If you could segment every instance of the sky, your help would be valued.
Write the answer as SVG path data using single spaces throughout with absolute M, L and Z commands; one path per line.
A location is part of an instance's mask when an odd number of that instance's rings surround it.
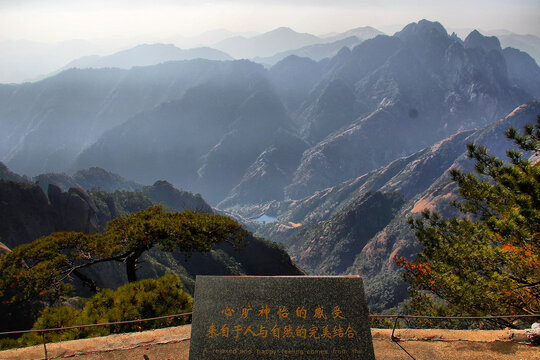
M 281 26 L 290 27 L 299 32 L 308 32 L 318 35 L 334 32 L 340 32 L 361 26 L 373 26 L 384 31 L 397 29 L 403 25 L 423 19 L 438 21 L 447 28 L 474 28 L 487 30 L 506 29 L 516 33 L 540 35 L 540 0 L 369 0 L 263 0 L 152 0 L 0 0 L 0 40 L 28 40 L 42 42 L 57 42 L 74 39 L 92 40 L 107 39 L 136 39 L 160 41 L 180 37 L 194 36 L 206 31 L 220 28 L 238 32 L 265 32 Z

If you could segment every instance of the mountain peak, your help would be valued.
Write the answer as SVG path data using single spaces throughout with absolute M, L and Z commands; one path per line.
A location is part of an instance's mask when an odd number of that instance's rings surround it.
M 236 58 L 246 58 L 269 57 L 281 52 L 300 48 L 318 43 L 321 39 L 312 34 L 295 32 L 292 28 L 285 27 L 280 27 L 270 31 L 250 38 L 232 38 L 226 39 L 215 45 L 216 48 L 230 54 Z
M 481 34 L 478 30 L 473 30 L 466 38 L 464 42 L 465 48 L 481 48 L 487 52 L 492 51 L 490 50 L 502 51 L 499 39 L 494 36 L 485 36 Z
M 363 30 L 376 31 L 380 31 L 375 28 L 371 26 L 360 26 L 362 27 L 358 27 L 350 30 L 348 31 L 359 31 Z
M 268 32 L 269 33 L 295 33 L 297 32 L 288 27 L 279 27 L 275 29 Z
M 402 38 L 409 38 L 418 36 L 423 37 L 429 34 L 433 34 L 434 33 L 448 38 L 448 34 L 445 28 L 438 22 L 433 22 L 425 19 L 421 19 L 418 23 L 411 23 L 404 27 L 402 31 L 396 33 L 396 36 Z
M 320 39 L 314 35 L 306 33 L 300 33 L 288 27 L 280 27 L 275 29 L 257 36 L 255 38 L 263 39 L 266 38 L 303 38 L 312 40 L 313 41 Z

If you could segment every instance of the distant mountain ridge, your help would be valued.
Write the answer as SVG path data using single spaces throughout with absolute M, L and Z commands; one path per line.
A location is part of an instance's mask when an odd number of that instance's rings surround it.
M 86 68 L 112 68 L 129 69 L 136 66 L 145 66 L 156 65 L 164 62 L 197 59 L 197 58 L 222 61 L 225 60 L 232 60 L 232 57 L 221 51 L 207 47 L 203 47 L 187 49 L 181 49 L 171 44 L 161 44 L 144 44 L 106 56 L 86 56 L 72 61 L 63 67 L 62 70 L 73 68 L 85 69 Z
M 243 174 L 262 151 L 271 144 L 280 129 L 291 130 L 290 120 L 274 89 L 266 77 L 263 67 L 246 61 L 217 64 L 223 73 L 203 85 L 190 89 L 178 100 L 164 104 L 146 113 L 141 113 L 123 125 L 107 133 L 95 144 L 82 152 L 74 165 L 75 169 L 96 166 L 115 169 L 122 175 L 144 183 L 156 177 L 167 179 L 171 182 L 204 194 L 213 203 L 238 184 Z M 138 171 L 144 158 L 146 172 Z M 175 163 L 175 167 L 167 166 L 171 161 Z M 138 144 L 137 148 L 130 144 Z
M 32 175 L 47 172 L 65 172 L 78 154 L 87 146 L 94 143 L 104 132 L 126 121 L 137 113 L 148 111 L 161 104 L 180 98 L 187 90 L 225 75 L 228 71 L 244 67 L 247 74 L 256 71 L 262 71 L 262 67 L 253 64 L 221 62 L 198 59 L 189 61 L 170 62 L 149 67 L 137 67 L 130 70 L 112 69 L 71 69 L 36 83 L 17 85 L 0 85 L 0 159 L 17 172 Z M 33 106 L 24 106 L 30 102 Z
M 277 53 L 269 57 L 257 57 L 253 58 L 253 61 L 267 65 L 274 65 L 288 56 L 295 56 L 304 57 L 319 61 L 325 58 L 333 57 L 340 50 L 344 47 L 348 47 L 350 48 L 360 43 L 362 40 L 355 36 L 352 36 L 347 38 L 338 40 L 334 42 L 324 43 L 319 43 L 302 47 L 300 48 Z
M 342 33 L 322 38 L 321 37 L 321 42 L 281 52 L 276 53 L 268 57 L 254 57 L 253 61 L 263 63 L 261 64 L 273 65 L 285 58 L 292 55 L 309 58 L 318 61 L 335 56 L 339 50 L 345 47 L 351 48 L 366 40 L 385 34 L 380 31 L 371 27 L 359 27 Z
M 366 26 L 362 27 L 358 27 L 338 34 L 332 35 L 328 37 L 324 37 L 325 41 L 332 42 L 345 39 L 353 36 L 356 37 L 362 41 L 368 39 L 373 38 L 379 35 L 384 35 L 384 33 L 377 29 L 370 26 Z
M 511 33 L 507 33 L 503 34 L 495 34 L 499 39 L 503 47 L 510 47 L 518 49 L 527 53 L 534 58 L 537 64 L 540 64 L 540 37 L 533 35 L 523 35 Z
M 120 50 L 110 45 L 78 40 L 71 40 L 56 44 L 37 43 L 26 41 L 0 41 L 0 83 L 20 83 L 24 81 L 36 81 L 48 77 L 74 59 L 79 59 L 83 55 L 91 61 L 92 54 L 105 54 Z M 283 54 L 272 60 L 264 60 L 271 65 L 287 55 L 295 54 L 302 56 L 326 57 L 332 55 L 329 53 L 323 56 L 320 50 L 325 48 L 326 43 L 341 41 L 347 38 L 356 37 L 361 41 L 383 34 L 378 30 L 368 26 L 352 29 L 344 32 L 318 36 L 319 40 L 313 52 L 306 49 L 299 51 L 303 44 L 294 49 L 282 49 L 275 52 L 291 51 L 291 53 Z M 193 37 L 173 36 L 160 41 L 164 44 L 173 43 L 184 49 L 200 48 L 210 47 L 217 43 L 232 38 L 238 38 L 250 39 L 261 34 L 253 32 L 238 33 L 222 29 L 214 30 Z M 527 52 L 540 64 L 540 37 L 533 35 L 524 35 L 505 30 L 486 31 L 485 34 L 494 35 L 499 38 L 503 47 L 512 47 Z M 213 55 L 203 51 L 202 55 L 193 56 L 214 59 Z M 274 57 L 275 54 L 262 55 L 258 54 L 251 57 Z M 461 35 L 466 29 L 456 29 Z M 166 61 L 162 59 L 156 63 Z
M 238 59 L 243 58 L 249 59 L 255 57 L 268 57 L 280 52 L 299 48 L 321 42 L 321 39 L 314 35 L 305 33 L 299 33 L 287 27 L 281 27 L 260 35 L 248 38 L 239 36 L 226 39 L 211 46 L 223 51 Z

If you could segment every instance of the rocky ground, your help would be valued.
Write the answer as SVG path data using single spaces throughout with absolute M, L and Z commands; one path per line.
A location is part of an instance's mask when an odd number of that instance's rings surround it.
M 374 349 L 377 359 L 392 360 L 410 359 L 449 360 L 496 360 L 540 360 L 540 348 L 526 344 L 523 332 L 515 332 L 504 330 L 493 331 L 445 330 L 422 330 L 400 329 L 396 331 L 396 336 L 400 338 L 400 343 L 391 342 L 391 329 L 372 329 Z M 137 359 L 146 360 L 188 360 L 189 353 L 190 325 L 137 333 L 123 334 L 97 338 L 64 342 L 53 344 L 47 344 L 47 359 L 61 359 L 65 358 L 91 360 L 100 360 L 104 359 L 125 360 Z M 35 346 L 27 348 L 0 352 L 0 359 L 4 360 L 45 359 L 44 346 Z

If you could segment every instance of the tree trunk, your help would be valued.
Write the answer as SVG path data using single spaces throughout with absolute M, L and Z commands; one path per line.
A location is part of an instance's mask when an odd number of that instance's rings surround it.
M 137 281 L 136 272 L 136 265 L 138 257 L 134 254 L 126 259 L 126 270 L 127 274 L 128 282 L 133 282 Z

